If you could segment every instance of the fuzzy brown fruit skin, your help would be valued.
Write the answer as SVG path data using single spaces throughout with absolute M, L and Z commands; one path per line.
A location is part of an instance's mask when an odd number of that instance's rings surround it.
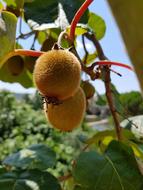
M 54 44 L 55 42 L 56 44 L 56 39 L 54 39 L 54 38 L 50 36 L 50 37 L 45 40 L 42 45 L 41 50 L 42 51 L 47 51 L 51 50 Z
M 67 50 L 52 50 L 47 52 L 38 58 L 35 66 L 33 75 L 34 81 L 38 90 L 39 90 L 42 95 L 49 97 L 54 97 L 60 100 L 63 100 L 68 98 L 75 94 L 80 85 L 80 77 L 81 67 L 79 62 L 76 56 L 72 53 Z
M 22 57 L 20 56 L 14 56 L 9 59 L 8 60 L 6 63 L 7 65 L 7 67 L 9 71 L 13 76 L 17 76 L 21 74 L 24 68 L 24 61 Z
M 49 105 L 45 104 L 44 110 L 49 122 L 50 122 L 52 126 L 63 131 L 72 131 L 73 129 L 78 127 L 81 123 L 83 119 L 86 108 L 86 99 L 83 91 L 80 87 L 73 97 L 70 98 L 65 100 L 62 104 L 56 105 L 49 104 L 51 105 Z M 48 105 L 48 110 L 47 108 Z
M 88 81 L 82 81 L 81 84 L 81 86 L 84 92 L 87 99 L 89 99 L 94 96 L 95 90 L 94 86 Z
M 33 73 L 34 68 L 37 58 L 36 57 L 26 56 L 24 60 L 25 67 L 32 73 Z

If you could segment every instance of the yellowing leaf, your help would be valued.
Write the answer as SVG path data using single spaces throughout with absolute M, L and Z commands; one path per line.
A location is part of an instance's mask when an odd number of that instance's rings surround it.
M 17 19 L 15 15 L 11 13 L 6 11 L 2 11 L 0 17 L 0 69 L 7 58 L 8 54 L 14 50 L 15 45 L 15 41 L 16 29 Z

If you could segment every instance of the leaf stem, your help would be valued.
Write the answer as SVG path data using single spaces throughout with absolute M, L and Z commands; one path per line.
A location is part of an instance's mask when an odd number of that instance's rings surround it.
M 75 31 L 76 26 L 82 16 L 88 7 L 93 1 L 94 0 L 86 0 L 79 9 L 76 13 L 71 23 L 70 33 L 70 37 L 71 41 L 74 41 Z
M 14 53 L 13 51 L 12 54 L 13 55 L 22 55 L 27 56 L 38 57 L 42 55 L 42 54 L 46 52 L 41 51 L 29 50 L 19 49 L 15 49 Z

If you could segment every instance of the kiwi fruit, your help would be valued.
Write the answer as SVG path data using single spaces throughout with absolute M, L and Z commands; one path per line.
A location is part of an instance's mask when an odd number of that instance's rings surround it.
M 26 56 L 24 60 L 25 66 L 32 74 L 34 69 L 34 68 L 37 58 L 38 57 Z
M 82 81 L 81 84 L 81 86 L 85 94 L 87 100 L 88 99 L 89 99 L 94 96 L 95 90 L 94 86 L 88 81 Z
M 53 127 L 61 130 L 62 131 L 72 131 L 72 130 L 80 125 L 83 119 L 86 108 L 86 99 L 83 91 L 80 87 L 75 94 L 75 95 L 63 101 L 63 103 L 58 105 L 48 104 L 45 103 L 44 108 L 44 110 L 49 122 Z
M 56 39 L 52 38 L 54 37 L 49 36 L 43 43 L 41 49 L 41 51 L 47 51 L 51 50 L 53 46 L 56 42 Z
M 6 6 L 6 11 L 8 11 L 14 14 L 15 14 L 16 17 L 19 17 L 20 15 L 20 9 L 16 8 L 12 6 Z
M 8 59 L 8 61 L 6 62 L 8 70 L 13 76 L 17 76 L 21 74 L 24 69 L 24 61 L 22 57 L 18 55 L 16 56 L 14 56 Z
M 80 63 L 76 56 L 68 50 L 64 50 L 58 49 L 60 50 L 54 50 L 54 49 L 45 53 L 38 58 L 36 62 L 33 74 L 33 78 L 36 86 L 42 95 L 49 97 L 54 97 L 58 99 L 59 100 L 64 100 L 74 95 L 80 85 L 80 80 L 81 68 Z

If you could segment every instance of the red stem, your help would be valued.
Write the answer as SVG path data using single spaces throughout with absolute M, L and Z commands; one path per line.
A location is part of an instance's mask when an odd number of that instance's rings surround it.
M 95 64 L 100 65 L 113 65 L 123 67 L 133 71 L 132 67 L 131 67 L 128 65 L 122 63 L 110 61 L 99 61 L 95 62 Z
M 15 49 L 14 53 L 17 54 L 27 56 L 38 57 L 44 53 L 46 52 L 32 50 L 16 49 Z
M 70 39 L 73 41 L 74 41 L 75 31 L 76 26 L 79 21 L 81 17 L 84 13 L 88 7 L 92 2 L 94 0 L 86 0 L 79 9 L 76 13 L 71 23 L 70 35 Z

